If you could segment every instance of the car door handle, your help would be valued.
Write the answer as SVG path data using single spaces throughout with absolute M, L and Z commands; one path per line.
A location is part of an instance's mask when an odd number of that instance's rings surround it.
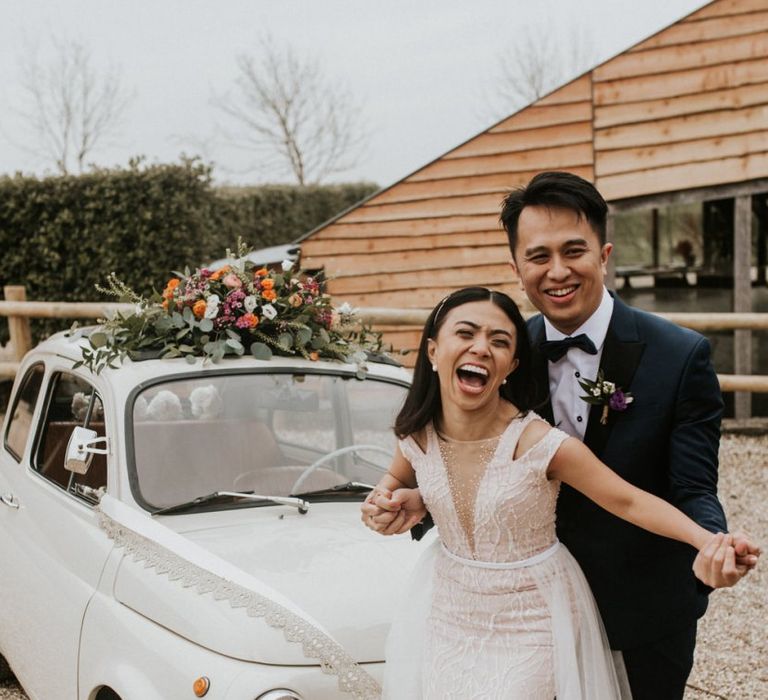
M 0 502 L 9 507 L 15 509 L 19 509 L 20 505 L 18 501 L 15 498 L 13 494 L 5 494 L 0 497 Z

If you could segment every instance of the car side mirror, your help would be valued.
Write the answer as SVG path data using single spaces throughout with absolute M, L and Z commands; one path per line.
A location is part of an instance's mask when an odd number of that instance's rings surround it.
M 96 431 L 78 426 L 73 429 L 68 443 L 65 464 L 66 469 L 77 474 L 87 474 L 91 461 L 94 454 L 108 454 L 107 437 L 98 437 Z M 103 444 L 103 448 L 98 447 L 99 444 Z

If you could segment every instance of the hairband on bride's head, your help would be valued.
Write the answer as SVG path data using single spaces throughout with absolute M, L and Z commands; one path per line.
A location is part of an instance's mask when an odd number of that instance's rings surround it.
M 440 301 L 432 320 L 432 328 L 434 329 L 436 325 L 445 304 L 448 300 L 456 294 L 465 290 L 460 288 L 459 290 L 455 290 L 447 295 Z M 485 287 L 477 287 L 477 289 L 482 289 L 492 295 L 496 291 Z

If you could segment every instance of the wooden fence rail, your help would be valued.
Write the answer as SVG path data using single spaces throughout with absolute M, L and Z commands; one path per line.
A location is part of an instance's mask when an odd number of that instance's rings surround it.
M 0 376 L 13 376 L 23 355 L 31 348 L 30 318 L 94 319 L 105 317 L 118 311 L 129 311 L 133 306 L 129 304 L 77 302 L 26 301 L 24 287 L 5 286 L 5 301 L 0 301 L 0 316 L 8 316 L 9 322 L 12 360 L 0 363 Z M 768 313 L 659 313 L 658 315 L 679 325 L 703 332 L 726 330 L 768 330 Z M 380 327 L 395 326 L 421 327 L 426 320 L 430 310 L 378 308 L 369 307 L 358 310 L 362 321 Z M 727 392 L 768 393 L 768 376 L 756 375 L 734 375 L 718 374 L 721 390 Z

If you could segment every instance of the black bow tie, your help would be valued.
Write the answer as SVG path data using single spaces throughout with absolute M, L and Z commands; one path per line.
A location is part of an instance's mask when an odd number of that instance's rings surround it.
M 539 346 L 540 351 L 545 355 L 550 362 L 557 362 L 566 354 L 569 349 L 573 347 L 578 348 L 589 354 L 593 355 L 597 354 L 597 350 L 593 342 L 587 335 L 583 333 L 573 337 L 567 337 L 560 340 L 548 341 L 542 342 Z

